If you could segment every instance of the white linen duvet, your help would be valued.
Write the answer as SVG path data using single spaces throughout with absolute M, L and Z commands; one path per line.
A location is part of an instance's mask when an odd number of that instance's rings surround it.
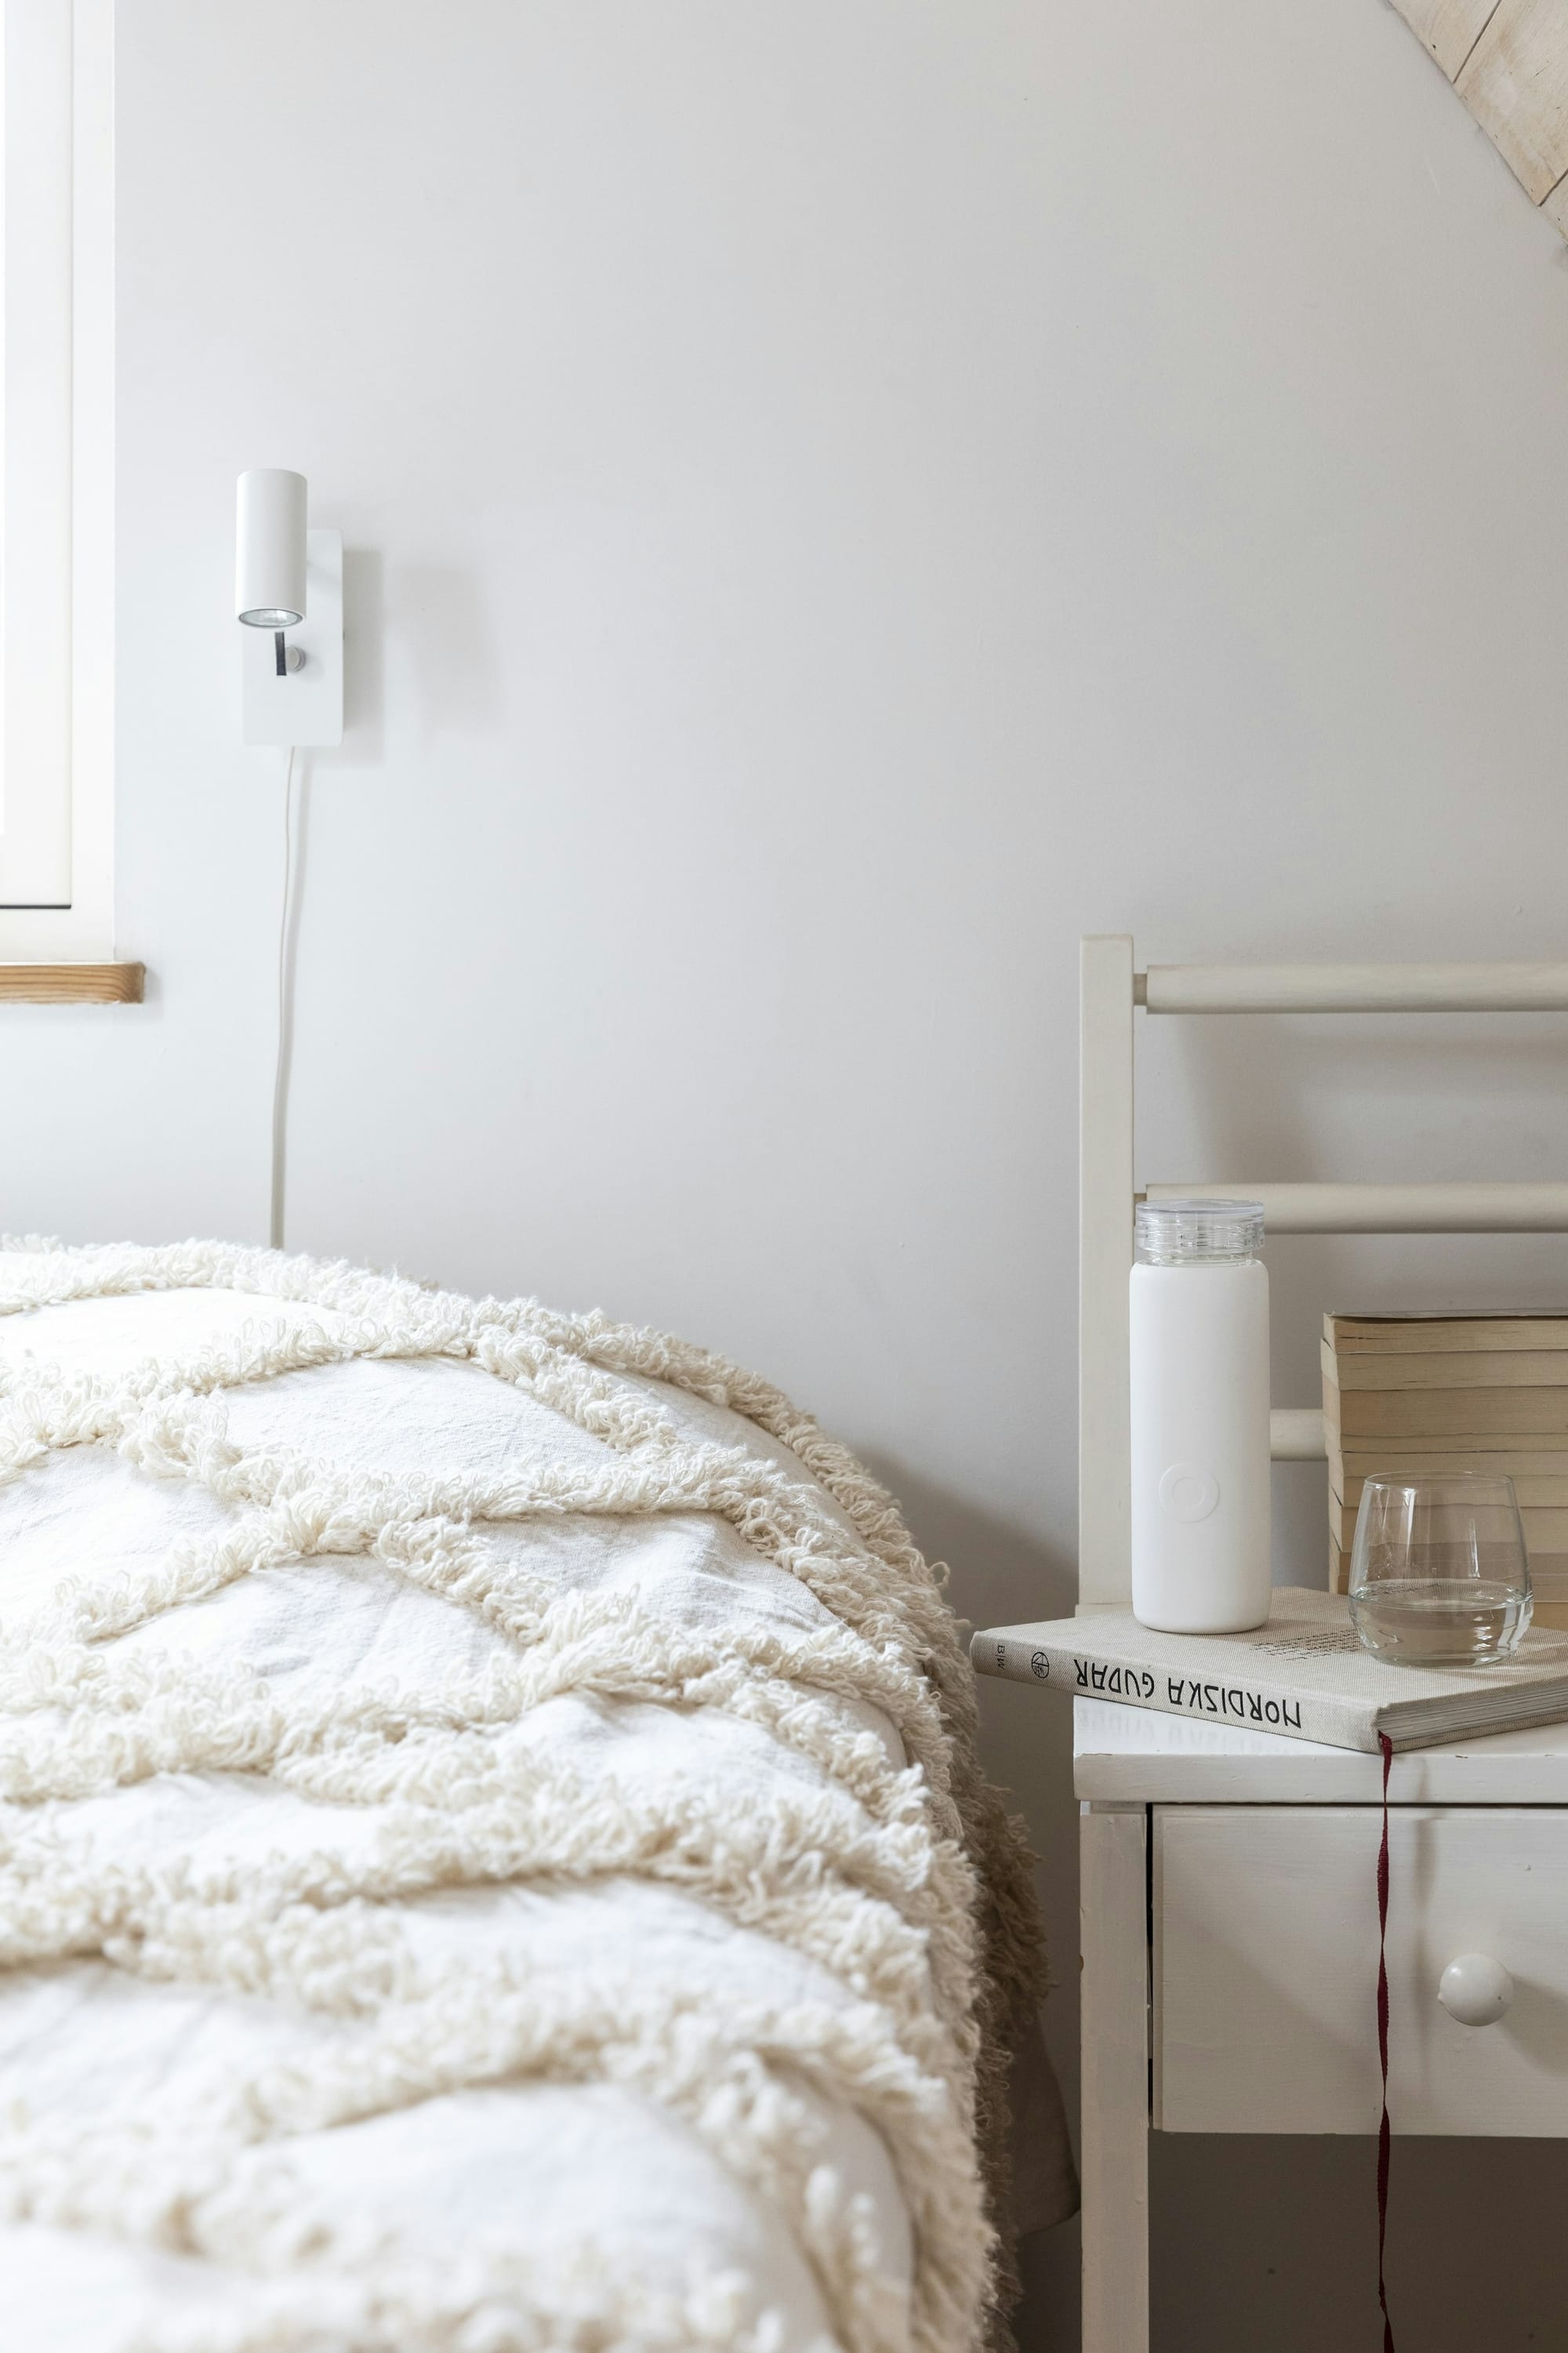
M 1019 1847 L 975 1767 L 969 1673 L 931 1574 L 867 1474 L 773 1389 L 711 1356 L 641 1331 L 217 1244 L 73 1251 L 29 1243 L 0 1252 L 0 2343 L 18 2353 L 478 2353 L 632 2347 L 967 2353 L 994 2324 L 1003 2038 L 1037 1993 L 1038 1952 Z

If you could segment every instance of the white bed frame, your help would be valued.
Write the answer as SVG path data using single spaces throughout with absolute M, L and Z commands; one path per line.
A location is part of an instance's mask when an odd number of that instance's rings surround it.
M 1131 936 L 1089 936 L 1081 943 L 1079 1609 L 1124 1606 L 1130 1598 L 1128 1283 L 1136 1200 L 1199 1192 L 1262 1201 L 1267 1233 L 1568 1232 L 1568 1182 L 1375 1185 L 1260 1183 L 1207 1177 L 1135 1187 L 1133 1063 L 1137 1014 L 1568 1012 L 1568 963 L 1167 966 L 1136 972 Z M 1155 2118 L 1162 1883 L 1151 1862 L 1163 1835 L 1169 1846 L 1180 1807 L 1219 1799 L 1226 1807 L 1335 1805 L 1348 1847 L 1359 1841 L 1366 1818 L 1345 1810 L 1376 1801 L 1376 1760 L 1298 1742 L 1184 1723 L 1098 1702 L 1079 1702 L 1075 1754 L 1081 1817 L 1084 2353 L 1146 2353 L 1149 2338 L 1147 2219 L 1148 2134 Z M 1501 1736 L 1458 1752 L 1424 1750 L 1395 1760 L 1393 1794 L 1406 1800 L 1561 1808 L 1555 1826 L 1568 1850 L 1568 1726 Z M 1512 2083 L 1474 2090 L 1441 2130 L 1520 2131 L 1530 2087 Z M 1285 1409 L 1271 1415 L 1275 1459 L 1324 1459 L 1321 1412 Z M 1245 1957 L 1254 1975 L 1286 1989 L 1297 1957 L 1270 1947 L 1266 1926 Z M 1420 2030 L 1429 1989 L 1419 1977 L 1394 1992 Z M 1490 1852 L 1507 1861 L 1512 1817 L 1496 1814 Z M 1246 1847 L 1246 1814 L 1234 1817 L 1238 1852 Z M 1365 2131 L 1353 2116 L 1329 2128 Z

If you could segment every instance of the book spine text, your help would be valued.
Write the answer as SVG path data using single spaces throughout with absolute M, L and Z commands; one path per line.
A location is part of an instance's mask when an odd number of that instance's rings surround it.
M 1124 1662 L 1106 1662 L 1075 1652 L 1033 1647 L 1018 1641 L 992 1638 L 990 1646 L 997 1655 L 993 1671 L 1011 1679 L 1050 1683 L 1075 1695 L 1121 1699 L 1171 1712 L 1199 1715 L 1233 1724 L 1298 1734 L 1302 1732 L 1301 1703 L 1259 1693 L 1239 1683 L 1212 1681 Z
M 1191 1676 L 1172 1669 L 1100 1660 L 1066 1648 L 987 1634 L 975 1637 L 971 1658 L 980 1672 L 1056 1690 L 1068 1695 L 1108 1699 L 1236 1726 L 1363 1747 L 1375 1746 L 1373 1714 L 1325 1698 L 1305 1701 L 1259 1691 L 1244 1683 Z

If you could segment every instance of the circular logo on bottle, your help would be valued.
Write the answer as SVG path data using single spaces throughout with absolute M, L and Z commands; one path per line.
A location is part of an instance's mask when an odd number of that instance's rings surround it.
M 1188 1463 L 1173 1465 L 1164 1472 L 1158 1487 L 1160 1504 L 1167 1515 L 1182 1523 L 1197 1523 L 1213 1513 L 1221 1496 L 1217 1480 L 1205 1467 Z
M 1044 1651 L 1037 1650 L 1032 1653 L 1030 1661 L 1031 1671 L 1035 1677 L 1041 1680 L 1048 1679 L 1049 1672 L 1049 1659 Z

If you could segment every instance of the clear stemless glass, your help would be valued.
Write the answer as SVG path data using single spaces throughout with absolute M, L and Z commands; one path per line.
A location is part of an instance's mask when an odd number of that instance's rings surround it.
M 1512 1480 L 1476 1472 L 1417 1478 L 1380 1475 L 1365 1480 L 1358 1513 L 1350 1578 L 1351 1612 L 1361 1643 L 1383 1660 L 1426 1667 L 1477 1667 L 1511 1658 L 1530 1623 L 1532 1605 L 1526 1546 Z

